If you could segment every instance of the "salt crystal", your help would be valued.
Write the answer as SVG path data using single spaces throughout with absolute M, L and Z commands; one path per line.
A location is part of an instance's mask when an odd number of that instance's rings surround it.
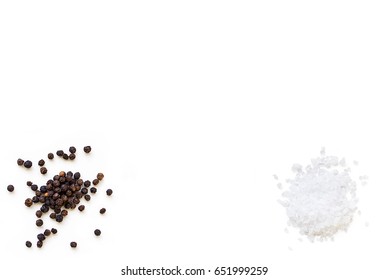
M 289 184 L 289 189 L 282 194 L 283 200 L 278 201 L 286 208 L 289 224 L 294 227 L 299 228 L 301 234 L 307 236 L 309 240 L 313 241 L 318 240 L 322 241 L 331 239 L 338 231 L 346 231 L 351 223 L 354 215 L 357 210 L 356 185 L 350 174 L 350 170 L 346 165 L 346 161 L 344 158 L 340 160 L 334 156 L 326 156 L 324 147 L 320 157 L 312 159 L 310 164 L 303 170 L 302 165 L 296 163 L 292 167 L 292 171 L 296 173 L 295 178 L 288 180 Z

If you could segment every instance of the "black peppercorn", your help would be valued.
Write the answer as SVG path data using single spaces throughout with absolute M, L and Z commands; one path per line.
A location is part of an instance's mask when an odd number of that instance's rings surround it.
M 53 228 L 52 227 L 51 231 L 54 235 L 55 234 L 57 233 L 57 229 Z
M 54 158 L 54 154 L 53 153 L 49 153 L 47 157 L 48 157 L 48 159 L 52 160 Z
M 52 219 L 55 219 L 56 218 L 56 214 L 57 213 L 54 212 L 50 213 L 49 217 Z
M 51 233 L 52 232 L 48 229 L 47 228 L 44 232 L 45 237 L 46 236 L 49 236 Z
M 38 219 L 37 221 L 36 219 L 36 226 L 41 227 L 43 224 L 43 220 L 42 219 Z
M 20 167 L 21 166 L 24 164 L 24 160 L 19 158 L 17 161 L 17 163 Z
M 39 159 L 38 165 L 42 167 L 43 165 L 44 167 L 45 162 L 42 158 L 40 161 Z
M 37 235 L 38 240 L 40 241 L 44 241 L 46 238 L 44 234 L 41 233 Z
M 86 180 L 84 183 L 85 188 L 86 187 L 90 187 L 91 183 L 89 180 Z
M 91 151 L 91 146 L 85 146 L 84 149 L 85 154 L 86 153 L 90 153 Z
M 33 184 L 31 187 L 32 192 L 33 191 L 37 191 L 38 187 L 37 185 Z
M 31 198 L 27 198 L 25 201 L 25 205 L 28 207 L 32 206 L 33 202 Z
M 25 242 L 26 247 L 31 248 L 32 244 L 30 241 L 26 241 L 26 244 Z
M 27 181 L 26 185 L 27 183 L 27 186 L 31 187 L 33 183 L 31 181 Z
M 68 160 L 69 159 L 69 155 L 65 153 L 64 153 L 62 157 L 64 158 L 62 159 Z
M 76 148 L 73 146 L 72 145 L 69 149 L 69 152 L 74 154 L 75 152 L 76 154 Z
M 32 163 L 30 160 L 28 160 L 24 162 L 24 167 L 27 168 L 31 168 L 33 164 Z
M 78 210 L 82 212 L 85 208 L 85 206 L 84 205 L 80 205 L 78 208 Z
M 97 175 L 97 179 L 100 181 L 104 178 L 104 174 L 102 173 L 98 173 Z
M 37 210 L 36 213 L 35 212 L 37 218 L 41 218 L 43 214 L 44 213 L 40 210 Z
M 86 201 L 90 201 L 91 197 L 89 194 L 85 195 L 84 197 Z
M 101 235 L 101 231 L 98 229 L 97 228 L 94 232 L 94 233 L 96 236 L 100 236 Z
M 64 153 L 63 150 L 58 150 L 56 153 L 57 156 L 62 157 Z
M 66 175 L 66 173 L 64 171 L 60 171 L 59 173 L 59 177 L 65 177 Z
M 45 167 L 41 167 L 40 169 L 40 173 L 44 175 L 45 174 L 47 173 L 47 168 Z
M 106 209 L 105 208 L 101 208 L 100 210 L 100 214 L 104 214 L 106 211 Z
M 61 211 L 61 215 L 64 217 L 68 215 L 68 211 L 64 209 L 64 210 Z
M 95 184 L 95 186 L 99 184 L 99 180 L 98 179 L 94 179 L 92 182 L 94 186 Z
M 74 175 L 74 179 L 76 180 L 80 179 L 81 175 L 80 172 L 75 172 Z
M 72 160 L 74 160 L 76 158 L 76 154 L 72 153 L 69 155 L 69 159 Z
M 76 248 L 77 247 L 77 243 L 75 242 L 71 242 L 70 245 L 72 248 Z
M 41 241 L 37 241 L 37 247 L 40 248 L 43 246 L 43 242 Z
M 56 217 L 56 221 L 60 223 L 61 222 L 63 221 L 63 216 L 61 215 L 57 215 Z
M 9 192 L 13 192 L 14 190 L 14 186 L 13 185 L 9 185 L 8 184 L 7 189 Z
M 93 187 L 91 189 L 90 187 L 90 192 L 94 194 L 97 192 L 97 188 Z
M 107 189 L 106 194 L 109 196 L 111 196 L 113 193 L 112 189 Z

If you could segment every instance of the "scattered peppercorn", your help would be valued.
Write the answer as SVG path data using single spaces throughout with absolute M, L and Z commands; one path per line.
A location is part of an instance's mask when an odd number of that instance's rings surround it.
M 63 216 L 61 215 L 57 215 L 56 217 L 56 221 L 60 223 L 61 222 L 63 221 Z
M 48 229 L 47 228 L 44 232 L 45 237 L 46 236 L 49 236 L 51 233 L 52 232 Z
M 49 153 L 47 157 L 48 157 L 48 159 L 52 160 L 54 158 L 54 154 L 53 153 Z
M 25 204 L 27 207 L 31 207 L 33 203 L 32 199 L 28 198 L 25 200 Z
M 30 160 L 28 160 L 24 162 L 24 167 L 29 169 L 30 168 L 31 168 L 33 164 L 32 163 Z
M 71 242 L 70 245 L 72 248 L 76 248 L 77 247 L 77 243 L 75 242 Z
M 62 150 L 58 150 L 56 153 L 57 156 L 62 157 L 64 153 L 64 151 Z
M 27 183 L 27 186 L 31 187 L 33 183 L 31 181 L 27 181 L 26 185 Z
M 40 169 L 40 173 L 44 175 L 45 174 L 46 174 L 48 170 L 47 169 L 46 167 L 41 167 Z
M 76 158 L 76 154 L 72 153 L 69 155 L 69 159 L 72 160 L 74 160 Z
M 42 158 L 40 161 L 39 159 L 38 165 L 42 167 L 43 165 L 44 167 L 45 162 Z
M 38 240 L 37 243 L 37 247 L 40 248 L 43 246 L 43 242 Z
M 91 151 L 91 146 L 85 146 L 84 149 L 85 154 L 86 153 L 90 153 Z
M 37 221 L 36 219 L 36 226 L 41 227 L 43 224 L 43 220 L 42 219 L 38 219 Z
M 107 189 L 106 194 L 109 196 L 111 196 L 113 193 L 112 189 Z
M 103 180 L 104 176 L 104 174 L 103 173 L 99 173 L 97 174 L 97 178 L 99 181 Z
M 53 228 L 52 227 L 51 231 L 54 235 L 55 234 L 57 233 L 57 229 Z
M 100 210 L 100 214 L 104 214 L 106 211 L 106 209 L 105 208 L 101 208 Z
M 97 228 L 94 232 L 94 233 L 96 236 L 100 236 L 101 235 L 101 231 L 98 229 Z
M 88 188 L 89 186 L 90 188 L 91 182 L 88 180 L 87 180 L 84 182 L 84 186 Z
M 97 188 L 93 187 L 91 189 L 90 187 L 90 192 L 94 194 L 97 192 Z
M 25 247 L 31 248 L 32 247 L 32 243 L 30 241 L 26 241 L 25 245 L 27 246 Z
M 81 175 L 80 172 L 75 172 L 74 175 L 74 179 L 76 180 L 80 179 Z
M 85 195 L 84 197 L 86 201 L 90 201 L 91 197 L 89 194 Z
M 19 158 L 17 161 L 17 163 L 20 167 L 21 166 L 24 164 L 24 160 Z
M 74 154 L 75 152 L 76 154 L 76 148 L 73 146 L 72 145 L 69 149 L 69 152 Z
M 37 191 L 38 187 L 37 185 L 33 184 L 31 187 L 32 192 L 33 191 Z
M 56 214 L 57 213 L 53 212 L 48 216 L 52 219 L 55 219 L 56 218 Z
M 43 214 L 44 213 L 40 210 L 37 210 L 36 213 L 35 212 L 37 218 L 41 218 Z
M 78 210 L 82 212 L 83 210 L 84 212 L 85 206 L 84 205 L 80 205 L 78 208 Z
M 13 185 L 9 185 L 8 184 L 7 189 L 9 192 L 13 192 L 14 190 L 14 186 Z
M 95 186 L 99 184 L 100 181 L 98 179 L 94 179 L 92 182 L 94 186 L 95 184 Z
M 46 238 L 44 234 L 41 233 L 37 235 L 37 239 L 40 241 L 44 241 Z
M 64 153 L 62 157 L 64 158 L 62 159 L 68 160 L 69 159 L 69 155 L 65 153 Z

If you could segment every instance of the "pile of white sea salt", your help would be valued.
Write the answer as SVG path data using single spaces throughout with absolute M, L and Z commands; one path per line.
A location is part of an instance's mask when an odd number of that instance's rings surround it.
M 332 239 L 335 234 L 340 231 L 346 231 L 353 219 L 354 215 L 357 210 L 356 183 L 350 176 L 350 170 L 346 165 L 346 161 L 333 156 L 327 156 L 323 148 L 320 157 L 312 159 L 310 164 L 304 168 L 298 164 L 293 165 L 292 170 L 295 174 L 295 178 L 286 181 L 289 183 L 289 189 L 282 194 L 283 198 L 280 202 L 286 209 L 288 219 L 288 224 L 299 229 L 301 234 L 307 236 L 311 241 Z

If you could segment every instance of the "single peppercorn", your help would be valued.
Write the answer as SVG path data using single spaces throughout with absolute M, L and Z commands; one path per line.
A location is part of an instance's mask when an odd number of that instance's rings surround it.
M 77 243 L 73 241 L 74 242 L 70 242 L 70 246 L 73 248 L 76 248 L 77 247 Z
M 30 181 L 28 181 L 26 182 L 27 186 L 31 187 L 33 183 Z
M 61 215 L 64 217 L 68 215 L 68 211 L 64 209 L 64 210 L 61 211 Z
M 97 174 L 97 178 L 99 181 L 103 180 L 104 176 L 104 174 L 103 173 L 99 173 Z
M 63 171 L 62 171 L 60 172 L 59 173 L 59 177 L 65 177 L 66 175 L 67 174 Z
M 13 185 L 9 185 L 8 184 L 7 189 L 9 192 L 13 192 L 14 190 L 14 186 Z
M 43 224 L 43 220 L 42 219 L 38 219 L 37 221 L 36 219 L 36 226 L 41 227 Z
M 41 218 L 43 214 L 44 213 L 40 210 L 37 210 L 36 213 L 35 212 L 37 218 Z
M 66 153 L 64 153 L 62 157 L 64 158 L 62 159 L 68 160 L 69 159 L 69 155 Z
M 94 233 L 96 236 L 100 236 L 101 234 L 101 230 L 97 229 L 94 231 Z
M 20 167 L 21 166 L 24 164 L 24 160 L 19 158 L 17 161 L 17 163 Z
M 31 207 L 33 203 L 32 199 L 31 198 L 27 198 L 25 201 L 25 205 L 28 207 Z
M 100 214 L 104 214 L 106 211 L 106 209 L 105 208 L 101 208 L 100 210 Z
M 48 157 L 48 159 L 52 160 L 54 158 L 54 154 L 53 153 L 49 153 L 47 157 Z
M 51 231 L 48 229 L 47 229 L 44 231 L 44 235 L 47 236 L 51 235 Z
M 43 246 L 43 242 L 38 240 L 37 243 L 37 247 L 40 248 Z
M 86 153 L 90 153 L 91 151 L 91 146 L 85 146 L 84 149 L 85 154 Z
M 56 221 L 60 223 L 63 221 L 63 216 L 61 215 L 57 215 L 56 217 Z
M 43 166 L 45 165 L 45 162 L 42 158 L 40 161 L 39 159 L 38 165 L 42 167 Z
M 76 148 L 73 146 L 72 145 L 69 149 L 69 152 L 74 154 L 75 152 L 76 154 Z
M 73 178 L 76 180 L 80 179 L 81 175 L 80 172 L 75 172 Z
M 56 153 L 57 156 L 62 157 L 64 153 L 63 150 L 58 150 Z
M 94 186 L 95 184 L 95 186 L 99 184 L 100 181 L 98 179 L 94 179 L 92 182 Z
M 74 160 L 76 158 L 76 154 L 72 153 L 69 155 L 69 159 L 72 160 Z
M 89 194 L 85 195 L 84 197 L 86 201 L 90 201 L 91 197 Z
M 97 188 L 93 187 L 91 189 L 90 187 L 90 192 L 94 194 L 97 192 Z
M 24 167 L 29 169 L 30 168 L 31 168 L 33 164 L 32 163 L 30 160 L 28 160 L 24 162 Z
M 54 235 L 55 234 L 57 233 L 57 229 L 53 228 L 52 227 L 51 231 Z
M 78 208 L 78 210 L 82 212 L 83 210 L 84 212 L 85 206 L 84 205 L 80 205 Z
M 112 189 L 107 189 L 106 194 L 109 196 L 111 196 L 113 193 Z
M 31 190 L 33 191 L 37 191 L 38 190 L 38 186 L 34 184 L 31 186 Z
M 40 241 L 44 241 L 46 238 L 44 234 L 41 233 L 37 235 L 37 239 Z
M 55 219 L 56 218 L 56 214 L 57 213 L 54 212 L 50 213 L 49 217 L 52 219 Z
M 30 241 L 26 241 L 25 245 L 27 246 L 25 247 L 31 248 L 32 247 L 32 243 Z
M 87 180 L 84 182 L 84 186 L 88 188 L 89 186 L 90 188 L 91 182 L 88 180 Z
M 46 174 L 48 170 L 47 169 L 46 167 L 41 167 L 40 169 L 40 173 L 44 175 L 45 174 Z

